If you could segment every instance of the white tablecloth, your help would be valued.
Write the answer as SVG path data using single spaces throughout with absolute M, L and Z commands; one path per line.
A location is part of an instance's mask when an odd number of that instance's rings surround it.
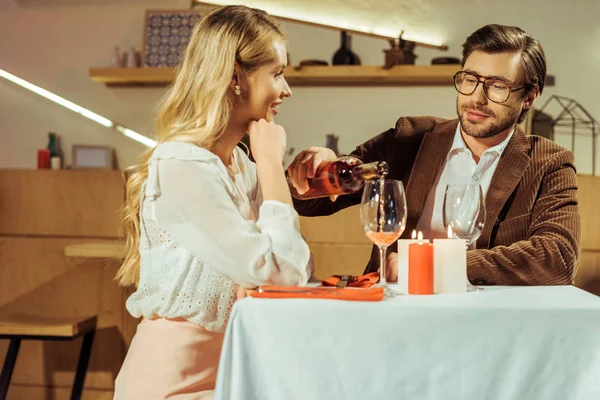
M 450 295 L 406 296 L 375 303 L 296 299 L 243 299 L 234 306 L 224 341 L 217 383 L 216 399 L 292 400 L 343 399 L 433 399 L 600 400 L 600 298 L 571 286 L 554 287 L 491 287 L 481 292 Z

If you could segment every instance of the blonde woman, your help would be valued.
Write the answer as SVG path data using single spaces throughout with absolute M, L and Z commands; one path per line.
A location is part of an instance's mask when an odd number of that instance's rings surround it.
M 251 288 L 268 283 L 284 285 L 305 285 L 311 273 L 309 250 L 299 231 L 298 216 L 293 208 L 282 165 L 286 141 L 285 130 L 271 122 L 283 100 L 292 94 L 283 74 L 287 61 L 284 36 L 278 24 L 263 11 L 239 6 L 226 6 L 207 14 L 196 26 L 172 87 L 163 100 L 157 122 L 159 143 L 128 176 L 125 215 L 128 254 L 117 276 L 121 285 L 137 285 L 136 291 L 127 300 L 126 308 L 134 317 L 143 317 L 115 384 L 115 399 L 199 399 L 212 397 L 224 329 L 239 287 Z M 236 145 L 248 132 L 255 164 Z

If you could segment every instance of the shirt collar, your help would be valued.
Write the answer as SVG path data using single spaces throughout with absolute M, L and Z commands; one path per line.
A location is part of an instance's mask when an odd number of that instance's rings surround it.
M 466 145 L 463 139 L 460 127 L 460 121 L 457 126 L 454 138 L 450 152 L 452 152 L 455 150 L 465 150 L 470 151 Z M 495 146 L 491 148 L 486 150 L 482 155 L 488 153 L 496 153 L 499 158 L 508 144 L 514 133 L 515 129 L 514 127 L 513 129 L 504 141 Z

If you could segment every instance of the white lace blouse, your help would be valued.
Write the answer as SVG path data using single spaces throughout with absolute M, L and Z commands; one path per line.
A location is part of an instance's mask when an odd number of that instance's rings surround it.
M 168 142 L 159 145 L 149 161 L 149 175 L 144 187 L 140 217 L 140 237 L 141 273 L 138 288 L 127 300 L 126 309 L 135 317 L 158 318 L 183 318 L 218 333 L 224 330 L 239 285 L 246 287 L 254 287 L 269 283 L 281 285 L 305 285 L 311 273 L 309 248 L 300 233 L 298 215 L 292 206 L 273 200 L 262 201 L 255 166 L 238 147 L 234 152 L 234 160 L 239 172 L 235 174 L 212 152 L 191 144 L 179 142 Z

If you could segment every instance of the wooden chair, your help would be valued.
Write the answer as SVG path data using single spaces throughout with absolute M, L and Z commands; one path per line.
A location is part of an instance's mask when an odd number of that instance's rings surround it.
M 70 398 L 72 400 L 80 400 L 90 357 L 97 320 L 96 316 L 84 318 L 57 318 L 23 315 L 14 315 L 6 317 L 0 317 L 0 339 L 10 339 L 10 344 L 5 359 L 0 377 L 0 400 L 5 400 L 20 346 L 22 340 L 73 340 L 80 336 L 84 336 Z

